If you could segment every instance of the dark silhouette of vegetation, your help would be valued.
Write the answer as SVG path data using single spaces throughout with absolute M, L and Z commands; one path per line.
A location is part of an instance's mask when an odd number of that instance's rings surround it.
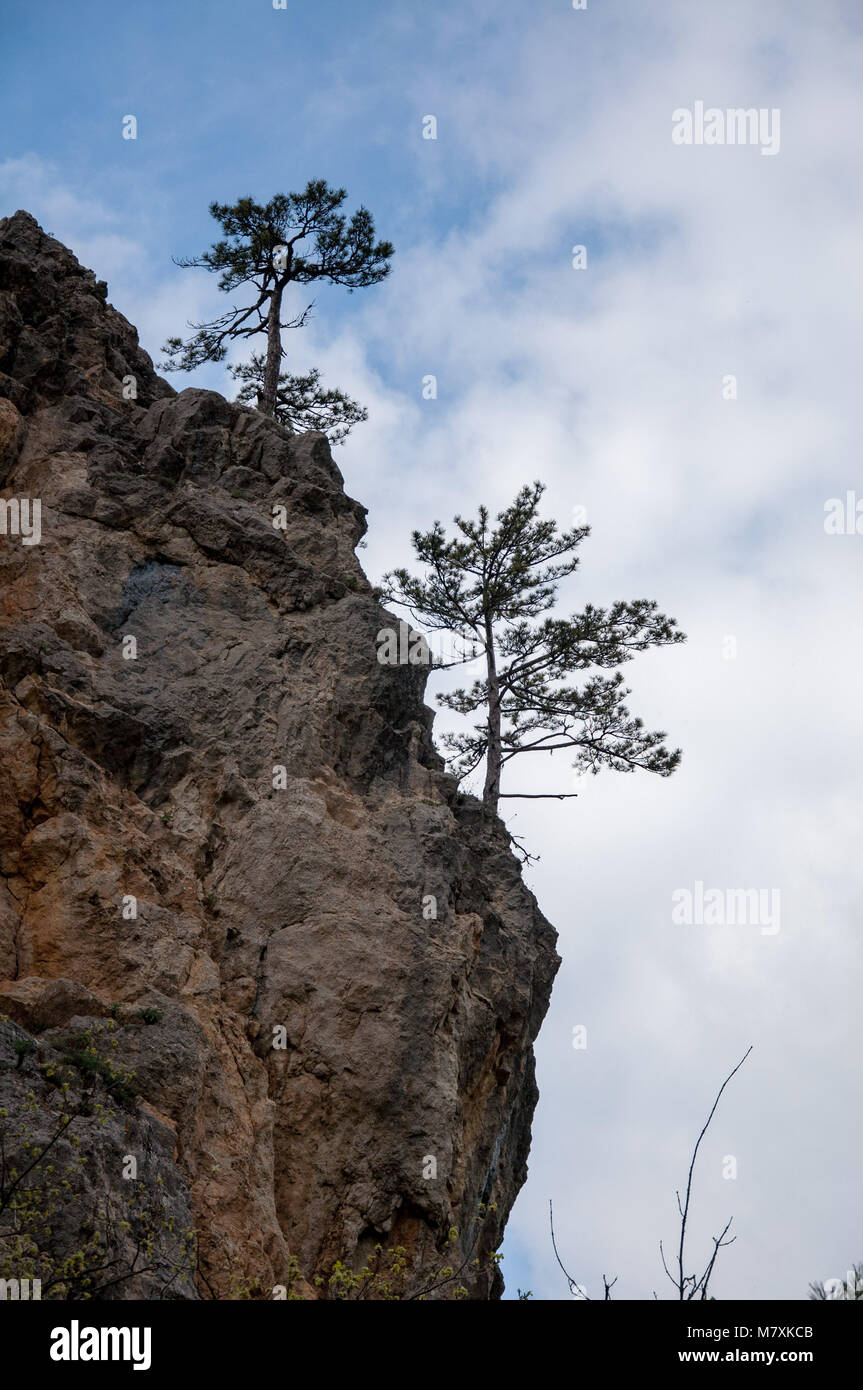
M 267 348 L 234 373 L 243 384 L 239 399 L 245 402 L 257 397 L 257 409 L 296 430 L 322 428 L 339 440 L 366 413 L 343 393 L 321 389 L 316 370 L 303 377 L 282 374 L 282 329 L 303 327 L 314 304 L 283 320 L 283 299 L 289 286 L 322 282 L 345 286 L 350 291 L 378 283 L 388 275 L 394 248 L 388 241 L 376 241 L 373 217 L 363 206 L 348 219 L 341 209 L 347 195 L 345 189 L 332 189 L 324 180 L 312 180 L 301 193 L 277 194 L 264 205 L 247 196 L 232 204 L 211 203 L 210 212 L 225 234 L 199 257 L 174 259 L 179 266 L 203 268 L 219 275 L 218 288 L 229 295 L 243 286 L 253 287 L 253 303 L 233 307 L 211 321 L 188 325 L 195 331 L 188 340 L 171 336 L 164 346 L 166 370 L 192 371 L 204 363 L 223 361 L 231 342 L 265 336 Z
M 484 657 L 486 673 L 469 687 L 438 697 L 441 704 L 465 716 L 483 712 L 483 720 L 470 733 L 447 736 L 458 776 L 466 777 L 485 759 L 484 807 L 495 813 L 500 796 L 567 797 L 576 793 L 502 793 L 500 788 L 502 768 L 517 755 L 573 751 L 575 769 L 595 773 L 602 767 L 628 772 L 640 767 L 664 777 L 674 772 L 682 753 L 664 748 L 665 732 L 645 732 L 642 720 L 629 714 L 622 674 L 600 674 L 629 661 L 636 652 L 685 641 L 674 620 L 658 612 L 656 603 L 645 599 L 615 602 L 608 610 L 591 606 L 567 619 L 540 617 L 554 607 L 558 581 L 576 571 L 579 561 L 574 552 L 589 533 L 587 525 L 560 533 L 555 522 L 537 517 L 544 484 L 525 485 L 492 527 L 487 507 L 480 507 L 477 520 L 454 517 L 460 536 L 449 540 L 439 521 L 426 533 L 413 532 L 412 546 L 427 575 L 419 579 L 401 567 L 384 576 L 385 599 L 404 607 L 429 630 L 453 633 L 465 643 L 465 654 L 449 666 Z M 560 683 L 577 671 L 588 675 L 579 689 Z

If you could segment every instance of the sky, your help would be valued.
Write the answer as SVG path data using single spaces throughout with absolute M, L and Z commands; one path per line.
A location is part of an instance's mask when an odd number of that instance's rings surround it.
M 699 1154 L 691 1225 L 692 1263 L 704 1262 L 729 1216 L 737 1242 L 721 1253 L 711 1289 L 717 1297 L 803 1299 L 811 1280 L 841 1277 L 863 1255 L 860 908 L 863 880 L 859 715 L 863 693 L 860 614 L 862 534 L 825 531 L 825 503 L 863 490 L 859 450 L 863 9 L 851 0 L 727 0 L 721 6 L 666 0 L 441 0 L 437 3 L 243 0 L 49 3 L 3 0 L 4 77 L 0 89 L 0 215 L 23 206 L 95 271 L 156 361 L 166 336 L 220 309 L 214 276 L 174 266 L 171 257 L 200 253 L 216 235 L 208 203 L 299 189 L 312 177 L 347 188 L 349 210 L 364 203 L 397 251 L 386 283 L 355 293 L 322 289 L 311 324 L 288 342 L 291 371 L 311 367 L 367 405 L 370 417 L 335 453 L 349 492 L 370 510 L 363 564 L 372 580 L 411 559 L 410 532 L 485 503 L 496 513 L 532 478 L 545 481 L 544 513 L 568 528 L 581 507 L 591 527 L 578 573 L 560 586 L 560 614 L 622 598 L 653 598 L 689 635 L 686 645 L 643 654 L 625 668 L 631 708 L 685 754 L 672 779 L 612 773 L 577 779 L 564 761 L 521 759 L 508 769 L 506 790 L 577 791 L 579 799 L 503 802 L 505 821 L 540 858 L 525 877 L 560 936 L 561 967 L 536 1051 L 540 1093 L 528 1173 L 503 1245 L 507 1297 L 570 1298 L 549 1242 L 549 1200 L 565 1265 L 591 1298 L 602 1297 L 602 1274 L 618 1278 L 614 1298 L 673 1297 L 658 1255 L 678 1234 L 675 1194 L 719 1085 L 751 1044 L 753 1051 L 727 1090 Z M 771 119 L 774 143 L 675 143 L 675 112 L 752 107 Z M 673 907 L 699 884 L 722 893 L 755 888 L 781 907 L 774 921 L 680 923 Z M 221 365 L 172 382 L 236 393 Z M 138 138 L 122 139 L 123 117 L 132 114 Z M 437 378 L 437 398 L 422 397 L 427 375 Z

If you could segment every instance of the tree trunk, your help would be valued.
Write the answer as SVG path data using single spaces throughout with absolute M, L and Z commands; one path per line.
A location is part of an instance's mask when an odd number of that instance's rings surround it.
M 494 640 L 491 624 L 486 621 L 486 642 L 488 701 L 488 741 L 486 755 L 486 771 L 483 795 L 483 806 L 486 811 L 494 815 L 497 811 L 500 788 L 502 744 L 501 739 L 501 695 L 497 677 Z
M 270 301 L 267 324 L 267 352 L 262 391 L 259 396 L 258 408 L 263 413 L 272 417 L 275 413 L 276 400 L 282 358 L 280 316 L 283 286 L 277 281 L 274 286 Z

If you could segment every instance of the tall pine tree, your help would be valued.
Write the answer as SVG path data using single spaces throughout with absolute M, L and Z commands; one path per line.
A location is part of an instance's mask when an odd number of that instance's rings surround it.
M 386 599 L 405 608 L 429 630 L 455 633 L 485 664 L 485 674 L 470 686 L 439 697 L 441 704 L 463 715 L 483 714 L 470 733 L 447 736 L 458 773 L 465 777 L 485 760 L 484 807 L 495 813 L 501 794 L 500 785 L 503 766 L 520 754 L 572 750 L 576 769 L 596 773 L 603 765 L 622 772 L 642 768 L 666 777 L 674 771 L 682 754 L 664 747 L 665 732 L 649 732 L 625 707 L 629 691 L 618 668 L 638 651 L 685 641 L 674 620 L 658 612 L 654 600 L 617 601 L 608 610 L 591 606 L 567 619 L 544 616 L 554 606 L 558 581 L 576 571 L 579 561 L 575 551 L 589 532 L 587 525 L 560 533 L 554 520 L 540 520 L 537 509 L 545 486 L 537 482 L 524 487 L 491 526 L 487 507 L 480 506 L 477 519 L 453 518 L 460 535 L 449 540 L 438 521 L 428 533 L 413 532 L 414 551 L 427 573 L 420 579 L 401 567 L 384 576 Z M 566 678 L 581 671 L 586 677 L 580 686 L 566 685 Z M 573 793 L 540 794 L 562 798 Z
M 332 405 L 332 401 L 317 401 L 316 382 L 307 378 L 285 378 L 281 373 L 283 328 L 303 326 L 313 306 L 310 305 L 290 319 L 282 321 L 283 296 L 291 284 L 306 285 L 320 281 L 346 286 L 349 291 L 376 284 L 386 277 L 394 250 L 391 242 L 375 241 L 374 219 L 364 206 L 348 218 L 340 211 L 346 197 L 345 189 L 331 189 L 324 180 L 310 181 L 302 193 L 277 195 L 263 206 L 248 196 L 231 205 L 213 202 L 209 211 L 226 235 L 197 258 L 180 258 L 175 262 L 184 267 L 201 267 L 219 275 L 218 286 L 225 294 L 251 284 L 257 295 L 249 306 L 232 308 L 212 321 L 188 325 L 196 331 L 188 340 L 171 336 L 163 348 L 166 358 L 164 369 L 190 371 L 205 363 L 224 360 L 230 341 L 266 335 L 266 350 L 250 368 L 258 387 L 258 409 L 272 417 L 278 410 L 280 385 L 283 387 L 282 404 L 300 414 L 312 404 Z M 305 387 L 298 400 L 285 403 L 283 389 L 297 380 Z

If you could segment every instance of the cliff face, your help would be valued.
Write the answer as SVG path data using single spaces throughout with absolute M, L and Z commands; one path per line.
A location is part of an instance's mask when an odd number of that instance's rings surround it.
M 131 326 L 106 301 L 106 287 L 23 212 L 0 222 L 0 485 L 4 499 L 40 499 L 41 539 L 29 544 L 9 509 L 0 551 L 0 1013 L 6 1020 L 5 1107 L 34 1089 L 50 1125 L 55 1065 L 85 1079 L 88 1101 L 112 1116 L 100 1134 L 78 1115 L 88 1183 L 120 1214 L 130 1189 L 123 1162 L 137 1158 L 139 1191 L 170 1190 L 171 1231 L 191 1224 L 199 1237 L 198 1295 L 228 1296 L 245 1279 L 267 1291 L 285 1280 L 290 1255 L 309 1281 L 340 1259 L 356 1268 L 376 1243 L 405 1246 L 412 1277 L 465 1256 L 479 1203 L 498 1204 L 480 1227 L 481 1271 L 463 1278 L 475 1299 L 499 1294 L 499 1281 L 482 1257 L 496 1246 L 525 1173 L 535 1089 L 532 1048 L 556 972 L 555 935 L 524 886 L 502 824 L 484 824 L 476 801 L 460 796 L 432 746 L 423 667 L 379 665 L 375 635 L 398 621 L 380 607 L 353 552 L 365 528 L 363 508 L 347 497 L 323 435 L 290 436 L 276 423 L 201 389 L 176 393 L 156 375 Z M 152 1275 L 123 1279 L 107 1297 L 152 1296 Z M 134 1075 L 131 1101 L 100 1061 L 82 1064 L 81 1051 Z M 449 1228 L 460 1231 L 461 1251 L 442 1253 Z M 195 1297 L 194 1281 L 178 1278 L 172 1294 Z

